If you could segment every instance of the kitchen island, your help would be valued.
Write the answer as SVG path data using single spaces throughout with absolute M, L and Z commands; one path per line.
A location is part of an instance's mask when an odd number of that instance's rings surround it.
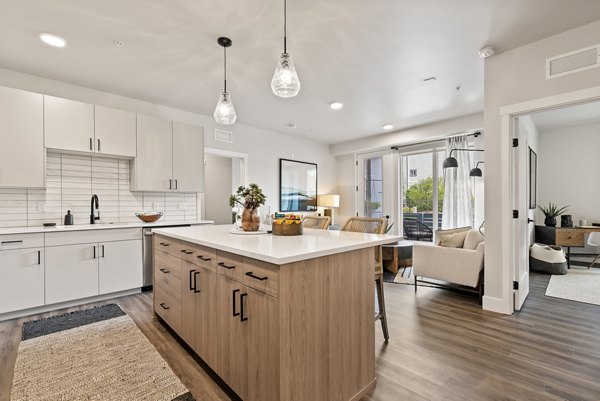
M 154 230 L 154 310 L 242 399 L 257 401 L 338 401 L 358 400 L 375 385 L 374 270 L 379 245 L 400 240 L 395 236 L 306 229 L 303 236 L 283 237 L 268 235 L 239 235 L 231 232 L 232 225 L 160 229 Z

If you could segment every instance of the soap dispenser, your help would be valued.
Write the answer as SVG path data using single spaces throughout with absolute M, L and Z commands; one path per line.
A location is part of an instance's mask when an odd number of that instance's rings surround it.
M 66 215 L 65 216 L 64 221 L 64 225 L 73 225 L 74 223 L 73 215 L 72 215 L 70 210 L 68 210 Z

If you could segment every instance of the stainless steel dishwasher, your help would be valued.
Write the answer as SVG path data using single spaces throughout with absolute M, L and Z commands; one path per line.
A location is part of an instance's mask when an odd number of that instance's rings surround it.
M 152 230 L 157 229 L 167 228 L 174 227 L 187 227 L 192 226 L 189 224 L 173 224 L 173 225 L 143 228 L 143 285 L 142 290 L 148 290 L 152 289 L 153 277 L 153 271 L 152 262 L 153 256 L 152 235 Z

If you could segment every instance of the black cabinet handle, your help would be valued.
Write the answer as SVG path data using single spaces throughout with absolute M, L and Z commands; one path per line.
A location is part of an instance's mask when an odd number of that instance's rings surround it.
M 248 319 L 244 314 L 244 298 L 246 298 L 248 294 L 246 293 L 240 295 L 240 307 L 241 311 L 240 316 L 240 321 L 243 322 L 248 320 Z
M 169 270 L 165 268 L 160 268 L 162 269 L 159 269 L 162 273 L 167 274 L 170 272 Z
M 165 303 L 161 303 L 160 305 L 163 309 L 167 310 L 171 308 L 168 306 L 167 307 Z
M 267 275 L 262 277 L 254 275 L 253 272 L 247 272 L 246 275 L 260 281 L 263 281 L 268 279 Z
M 175 184 L 175 190 L 178 190 L 178 180 L 176 179 L 174 180 Z
M 193 254 L 193 252 L 191 251 L 185 250 L 181 250 L 181 252 L 187 255 Z
M 101 152 L 101 140 L 99 139 L 97 140 L 98 144 L 97 148 L 98 152 Z
M 196 257 L 198 258 L 196 259 L 199 259 L 203 261 L 211 261 L 211 258 L 206 258 L 201 255 L 200 255 Z
M 101 245 L 102 251 L 102 258 L 106 257 L 105 256 L 105 245 Z
M 89 150 L 92 151 L 93 149 L 93 139 L 91 138 L 89 138 Z
M 193 280 L 193 275 L 196 270 L 190 270 L 189 273 L 189 290 L 195 292 L 195 288 Z
M 162 246 L 168 247 L 170 245 L 168 243 L 160 242 L 162 243 L 158 243 Z
M 96 259 L 96 246 L 93 246 L 93 258 Z
M 38 265 L 41 265 L 41 251 L 39 250 L 37 251 L 38 255 Z
M 169 179 L 169 190 L 170 190 L 174 189 L 172 187 L 172 179 Z
M 198 287 L 197 277 L 201 274 L 200 273 L 199 271 L 195 271 L 194 274 L 193 282 L 194 284 L 194 293 L 199 293 L 200 291 L 200 289 Z
M 238 293 L 241 291 L 238 289 L 234 290 L 233 290 L 232 294 L 233 304 L 233 317 L 238 316 L 241 314 L 238 312 L 236 312 L 236 293 Z
M 227 269 L 235 269 L 235 265 L 229 266 L 224 263 L 225 262 L 222 262 L 218 263 L 218 266 L 220 266 Z

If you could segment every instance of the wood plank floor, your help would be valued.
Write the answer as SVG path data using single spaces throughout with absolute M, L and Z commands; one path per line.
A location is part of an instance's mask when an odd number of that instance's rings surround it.
M 600 401 L 600 306 L 591 305 L 545 297 L 544 292 L 550 276 L 532 274 L 530 295 L 522 312 L 507 316 L 482 311 L 473 297 L 430 288 L 420 288 L 416 295 L 410 285 L 385 284 L 385 292 L 391 339 L 387 345 L 383 342 L 379 323 L 376 328 L 377 386 L 363 401 L 388 400 L 585 400 Z M 198 400 L 230 400 L 232 395 L 215 376 L 198 363 L 151 313 L 151 292 L 117 299 L 120 305 L 136 323 Z M 14 364 L 23 321 L 39 318 L 39 316 L 0 322 L 0 401 L 9 401 Z M 88 305 L 68 310 L 84 309 Z

